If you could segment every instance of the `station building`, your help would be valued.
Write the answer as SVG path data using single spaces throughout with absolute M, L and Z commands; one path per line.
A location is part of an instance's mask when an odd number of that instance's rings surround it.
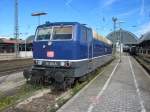
M 32 49 L 32 41 L 26 40 L 27 41 L 23 40 L 17 40 L 17 41 L 12 38 L 9 39 L 5 37 L 0 37 L 0 53 L 14 53 L 15 51 L 15 46 L 16 44 L 19 45 L 19 51 L 26 51 L 24 50 L 29 51 L 33 50 Z
M 121 52 L 129 50 L 130 47 L 132 46 L 136 46 L 136 45 L 138 41 L 138 39 L 136 35 L 128 31 L 121 29 L 119 30 L 118 30 L 114 32 L 109 33 L 106 37 L 113 42 L 113 43 L 115 47 L 117 52 L 118 51 L 119 53 L 120 49 L 120 45 L 121 47 Z

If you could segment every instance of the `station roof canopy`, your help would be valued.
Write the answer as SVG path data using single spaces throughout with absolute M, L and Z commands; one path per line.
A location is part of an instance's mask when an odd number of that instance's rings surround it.
M 31 35 L 29 36 L 28 36 L 26 40 L 28 43 L 32 43 L 34 40 L 35 35 Z
M 141 39 L 139 39 L 138 43 L 140 44 L 141 43 L 145 41 L 146 41 L 150 40 L 150 31 L 148 32 L 143 35 L 142 35 Z
M 137 44 L 137 41 L 138 39 L 136 35 L 128 31 L 121 29 L 119 30 L 118 30 L 114 32 L 109 33 L 106 37 L 114 43 L 118 42 L 118 39 L 119 41 L 121 36 L 121 42 L 124 44 L 128 45 L 133 44 Z

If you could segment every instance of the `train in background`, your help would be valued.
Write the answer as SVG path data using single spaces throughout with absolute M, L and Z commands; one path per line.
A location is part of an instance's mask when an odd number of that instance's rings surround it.
M 129 52 L 131 55 L 135 55 L 145 58 L 149 59 L 150 62 L 150 31 L 148 32 L 143 35 L 142 35 L 141 39 L 139 39 L 138 43 L 136 45 L 132 46 L 129 48 Z
M 37 82 L 41 80 L 45 82 L 54 83 L 55 85 L 59 85 L 60 88 L 66 88 L 66 87 L 71 85 L 77 80 L 82 80 L 89 73 L 95 70 L 96 68 L 101 66 L 111 60 L 112 56 L 112 45 L 111 41 L 100 35 L 85 25 L 77 22 L 60 22 L 50 23 L 48 22 L 44 24 L 37 27 L 35 38 L 33 44 L 33 55 L 34 65 L 29 69 L 24 71 L 24 77 L 28 80 Z

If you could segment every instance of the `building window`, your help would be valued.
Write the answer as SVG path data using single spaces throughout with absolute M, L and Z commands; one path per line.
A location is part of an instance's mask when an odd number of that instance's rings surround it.
M 148 54 L 150 54 L 150 50 L 148 50 Z
M 143 54 L 146 54 L 146 50 L 143 50 Z

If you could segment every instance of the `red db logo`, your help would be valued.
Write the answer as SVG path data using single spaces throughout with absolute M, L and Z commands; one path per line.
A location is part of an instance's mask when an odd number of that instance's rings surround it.
M 52 58 L 54 57 L 54 52 L 52 51 L 48 51 L 47 53 L 47 57 Z

